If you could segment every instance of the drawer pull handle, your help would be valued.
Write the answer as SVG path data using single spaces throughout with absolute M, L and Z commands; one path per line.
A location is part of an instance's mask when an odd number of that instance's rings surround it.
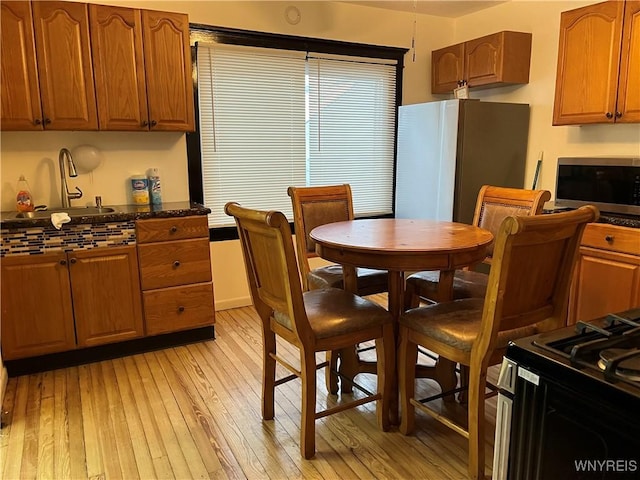
M 178 229 L 177 226 L 172 226 L 170 229 L 170 233 L 176 233 Z
M 183 306 L 179 306 L 177 310 L 178 310 L 178 313 L 183 313 L 185 311 L 185 307 Z
M 605 237 L 605 241 L 609 243 L 612 243 L 614 240 L 614 236 L 610 235 L 606 235 Z
M 180 265 L 180 261 L 177 260 L 173 262 L 173 266 L 176 268 L 180 267 L 181 263 Z

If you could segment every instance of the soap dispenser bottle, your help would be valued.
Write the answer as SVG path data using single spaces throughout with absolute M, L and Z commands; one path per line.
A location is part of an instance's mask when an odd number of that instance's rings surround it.
M 16 205 L 17 211 L 22 212 L 29 212 L 34 210 L 34 204 L 33 199 L 30 188 L 26 180 L 24 175 L 20 175 L 17 186 Z

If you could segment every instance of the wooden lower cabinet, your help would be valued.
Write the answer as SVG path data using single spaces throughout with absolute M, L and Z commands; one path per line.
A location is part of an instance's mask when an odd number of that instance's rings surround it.
M 71 286 L 65 253 L 52 253 L 43 255 L 23 256 L 8 256 L 1 259 L 1 339 L 3 361 L 69 350 L 75 348 L 75 339 L 73 309 L 71 301 Z
M 139 337 L 144 334 L 142 318 L 141 294 L 137 266 L 136 246 L 122 246 L 62 253 L 22 256 L 7 256 L 2 259 L 1 269 L 2 333 L 1 339 L 3 359 L 10 360 L 64 351 Z
M 138 253 L 142 283 L 145 323 L 147 335 L 152 335 L 201 327 L 214 324 L 215 314 L 207 219 L 206 215 L 174 218 L 140 220 L 136 222 L 136 233 L 138 244 Z
M 580 249 L 580 255 L 576 269 L 571 295 L 568 323 L 573 324 L 579 321 L 589 321 L 607 314 L 624 311 L 633 308 L 640 307 L 640 229 L 629 228 L 604 224 L 589 224 L 585 230 Z
M 118 342 L 144 336 L 144 331 L 141 301 L 141 293 L 137 261 L 137 254 L 135 246 L 128 246 L 79 251 L 69 254 L 69 267 L 73 297 L 77 341 L 78 347 L 87 347 L 101 344 Z

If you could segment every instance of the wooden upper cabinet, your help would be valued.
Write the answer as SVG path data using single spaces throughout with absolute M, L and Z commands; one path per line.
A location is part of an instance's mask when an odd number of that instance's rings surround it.
M 105 6 L 93 4 L 89 6 L 90 12 L 92 51 L 100 130 L 148 130 L 148 118 L 147 97 L 143 54 L 141 17 L 140 10 L 127 8 Z
M 639 122 L 640 116 L 640 1 L 608 1 L 561 13 L 559 47 L 553 125 L 559 125 L 600 123 Z
M 92 47 L 99 117 L 101 130 L 194 131 L 193 85 L 191 79 L 191 59 L 189 43 L 189 25 L 187 15 L 98 5 L 90 5 Z
M 0 58 L 2 82 L 0 82 L 1 96 L 1 125 L 3 130 L 42 130 L 42 115 L 39 86 L 37 72 L 32 12 L 30 3 L 25 1 L 1 2 Z
M 37 61 L 45 128 L 60 130 L 98 130 L 98 125 L 90 46 L 88 9 L 85 3 L 37 1 L 32 3 L 36 38 Z
M 150 126 L 152 130 L 177 131 L 175 130 L 194 131 L 194 112 L 191 55 L 189 44 L 189 27 L 188 16 L 183 14 L 143 10 L 142 14 L 145 63 Z
M 443 48 L 432 52 L 432 93 L 451 93 L 454 89 L 458 87 L 459 82 L 464 78 L 463 69 L 464 71 L 464 43 L 458 44 Z
M 531 33 L 504 31 L 440 49 L 432 52 L 432 93 L 452 93 L 459 83 L 465 81 L 470 88 L 490 88 L 516 84 L 525 84 L 529 82 L 530 59 L 532 37 Z
M 640 1 L 626 1 L 625 12 L 623 27 L 623 36 L 621 52 L 621 61 L 620 76 L 618 86 L 618 92 L 617 109 L 623 115 L 617 119 L 617 122 L 636 123 L 640 122 Z
M 466 79 L 469 87 L 483 87 L 502 86 L 512 84 L 525 84 L 529 82 L 529 75 L 532 35 L 528 33 L 505 31 L 468 41 L 465 45 L 465 65 Z

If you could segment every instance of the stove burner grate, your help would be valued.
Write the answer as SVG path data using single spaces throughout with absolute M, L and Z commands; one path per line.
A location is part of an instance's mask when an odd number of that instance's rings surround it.
M 640 349 L 636 348 L 629 349 L 619 348 L 613 348 L 599 351 L 598 367 L 604 371 L 605 378 L 610 381 L 615 381 L 621 378 L 636 382 L 640 382 Z

